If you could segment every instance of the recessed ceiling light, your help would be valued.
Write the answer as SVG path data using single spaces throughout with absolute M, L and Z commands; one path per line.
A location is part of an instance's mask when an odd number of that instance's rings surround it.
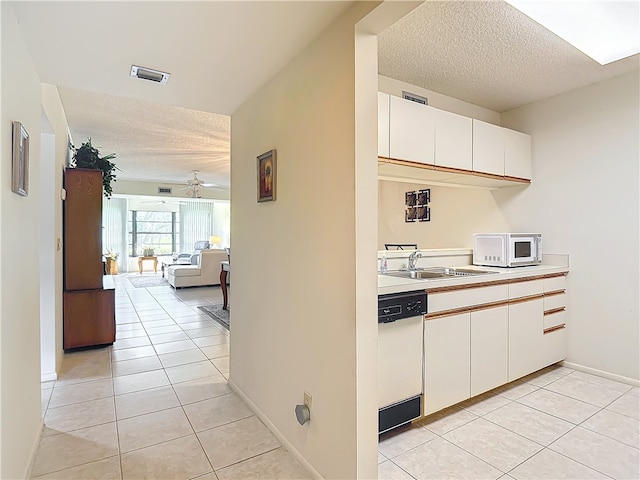
M 607 64 L 640 53 L 639 3 L 635 1 L 575 1 L 505 0 L 510 4 L 602 65 Z
M 130 77 L 138 77 L 136 78 L 152 81 L 157 83 L 166 84 L 170 76 L 170 73 L 160 71 L 143 67 L 132 65 L 130 73 Z

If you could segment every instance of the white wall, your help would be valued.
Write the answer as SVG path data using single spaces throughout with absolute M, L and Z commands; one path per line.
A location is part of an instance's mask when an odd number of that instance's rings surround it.
M 230 292 L 232 333 L 230 382 L 253 403 L 271 425 L 324 478 L 357 478 L 358 470 L 357 411 L 356 290 L 355 96 L 354 23 L 373 5 L 358 2 L 264 87 L 259 90 L 232 115 L 231 174 L 232 181 L 231 214 L 234 283 Z M 275 148 L 277 152 L 277 198 L 275 202 L 256 203 L 256 156 Z M 312 421 L 303 427 L 296 423 L 294 405 L 302 403 L 304 390 L 313 395 Z M 375 306 L 375 243 L 370 242 L 370 291 L 363 292 Z M 375 166 L 375 115 L 371 115 L 371 163 Z M 370 198 L 375 202 L 375 177 L 373 167 L 369 179 Z M 375 471 L 375 442 L 373 448 L 368 472 Z M 375 112 L 376 96 L 372 87 L 369 104 Z M 370 409 L 369 425 L 376 426 L 375 409 Z M 372 333 L 377 327 L 371 317 L 368 327 Z M 375 364 L 368 374 L 375 375 Z
M 2 261 L 0 298 L 0 432 L 0 477 L 4 479 L 24 478 L 28 476 L 31 458 L 36 449 L 41 427 L 40 361 L 39 254 L 39 228 L 40 140 L 41 98 L 40 81 L 10 5 L 1 1 L 1 65 L 2 73 L 0 121 L 1 128 L 0 205 L 1 218 L 0 257 Z M 13 120 L 21 121 L 30 135 L 30 189 L 28 197 L 21 197 L 11 192 L 11 124 Z
M 64 111 L 57 87 L 49 84 L 41 84 L 42 109 L 50 125 L 51 131 L 54 135 L 53 158 L 47 159 L 47 164 L 42 166 L 44 176 L 44 167 L 47 171 L 46 178 L 42 178 L 43 196 L 46 189 L 46 197 L 41 200 L 41 205 L 48 205 L 45 215 L 53 217 L 46 220 L 46 236 L 41 243 L 41 251 L 49 257 L 49 265 L 53 267 L 53 271 L 48 273 L 49 278 L 45 280 L 53 282 L 49 287 L 53 296 L 53 308 L 40 314 L 47 316 L 52 323 L 47 330 L 47 336 L 43 336 L 41 340 L 43 344 L 42 350 L 47 349 L 47 365 L 53 366 L 53 371 L 42 369 L 43 378 L 50 373 L 49 379 L 59 371 L 63 357 L 62 333 L 63 316 L 62 295 L 63 289 L 63 268 L 62 243 L 63 234 L 62 221 L 63 203 L 59 195 L 63 184 L 64 169 L 67 161 L 68 149 L 68 126 Z
M 533 166 L 533 184 L 516 195 L 501 191 L 494 195 L 505 216 L 515 229 L 534 228 L 544 234 L 545 253 L 569 253 L 571 272 L 568 278 L 569 304 L 568 352 L 567 361 L 636 380 L 640 379 L 639 324 L 639 199 L 639 83 L 639 76 L 637 72 L 593 85 L 504 113 L 502 119 L 504 126 L 529 132 L 532 136 Z
M 378 75 L 379 91 L 399 97 L 402 97 L 402 92 L 406 91 L 426 97 L 427 97 L 429 106 L 472 118 L 478 119 L 493 124 L 500 125 L 500 113 L 470 103 L 429 90 L 381 75 Z
M 41 180 L 39 186 L 41 200 L 38 211 L 40 231 L 39 247 L 40 313 L 40 350 L 41 378 L 43 382 L 57 379 L 58 353 L 56 342 L 56 304 L 60 296 L 56 291 L 56 279 L 58 271 L 56 269 L 55 208 L 56 204 L 52 199 L 55 182 L 50 181 L 54 177 L 55 161 L 55 136 L 45 113 L 43 112 L 41 143 Z M 60 350 L 60 360 L 63 355 Z
M 456 188 L 380 180 L 378 192 L 378 249 L 383 250 L 385 243 L 418 243 L 419 249 L 442 248 L 472 248 L 472 234 L 478 232 L 509 231 L 510 227 L 500 210 L 491 190 L 478 188 Z M 431 220 L 427 222 L 405 222 L 405 192 L 416 191 L 425 188 L 430 188 L 431 200 L 429 204 Z M 520 190 L 524 187 L 509 187 Z

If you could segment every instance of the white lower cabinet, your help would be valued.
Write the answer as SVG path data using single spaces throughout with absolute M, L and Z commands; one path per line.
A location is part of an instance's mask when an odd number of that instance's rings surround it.
M 530 374 L 565 358 L 565 326 L 567 321 L 565 281 L 564 274 L 546 278 L 532 278 L 495 285 L 471 286 L 467 288 L 428 290 L 428 313 L 424 325 L 424 415 L 430 414 Z
M 541 348 L 541 360 L 543 365 L 546 366 L 564 360 L 565 356 L 565 334 L 566 328 L 563 327 L 556 330 L 551 331 L 542 335 Z
M 440 292 L 428 295 L 428 313 L 444 312 L 451 310 L 460 309 L 466 307 L 472 307 L 488 303 L 506 301 L 509 297 L 509 286 L 505 284 L 501 285 L 487 286 L 466 289 Z
M 464 400 L 470 397 L 470 312 L 456 315 L 446 316 L 425 321 L 424 330 L 424 416 Z
M 483 393 L 508 382 L 508 346 L 509 336 L 508 332 L 509 326 L 509 314 L 508 305 L 471 312 L 470 321 L 470 348 L 471 354 L 470 363 L 471 397 Z
M 509 359 L 508 363 L 509 371 L 508 380 L 513 381 L 537 370 L 545 366 L 542 352 L 543 322 L 544 307 L 542 297 L 532 300 L 510 304 L 508 308 L 509 314 Z

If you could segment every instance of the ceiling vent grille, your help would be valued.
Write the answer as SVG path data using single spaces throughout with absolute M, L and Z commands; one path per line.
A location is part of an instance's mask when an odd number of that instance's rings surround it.
M 158 187 L 158 194 L 172 194 L 172 188 L 170 187 Z
M 134 65 L 132 65 L 130 73 L 130 77 L 136 77 L 140 79 L 152 81 L 157 83 L 166 84 L 170 77 L 170 73 L 163 72 L 159 71 Z
M 402 93 L 402 98 L 405 99 L 418 103 L 425 105 L 428 105 L 428 100 L 427 98 L 410 92 L 404 91 Z

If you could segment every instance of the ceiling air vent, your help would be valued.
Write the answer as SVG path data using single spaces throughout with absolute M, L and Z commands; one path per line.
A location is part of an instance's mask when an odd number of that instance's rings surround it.
M 405 99 L 418 103 L 425 105 L 428 105 L 428 99 L 425 97 L 415 94 L 409 92 L 403 91 L 402 94 L 402 98 Z
M 136 78 L 152 81 L 157 83 L 166 84 L 170 76 L 169 73 L 159 71 L 134 65 L 132 65 L 130 73 L 130 77 L 138 77 Z
M 172 194 L 172 188 L 170 187 L 158 187 L 158 194 Z

